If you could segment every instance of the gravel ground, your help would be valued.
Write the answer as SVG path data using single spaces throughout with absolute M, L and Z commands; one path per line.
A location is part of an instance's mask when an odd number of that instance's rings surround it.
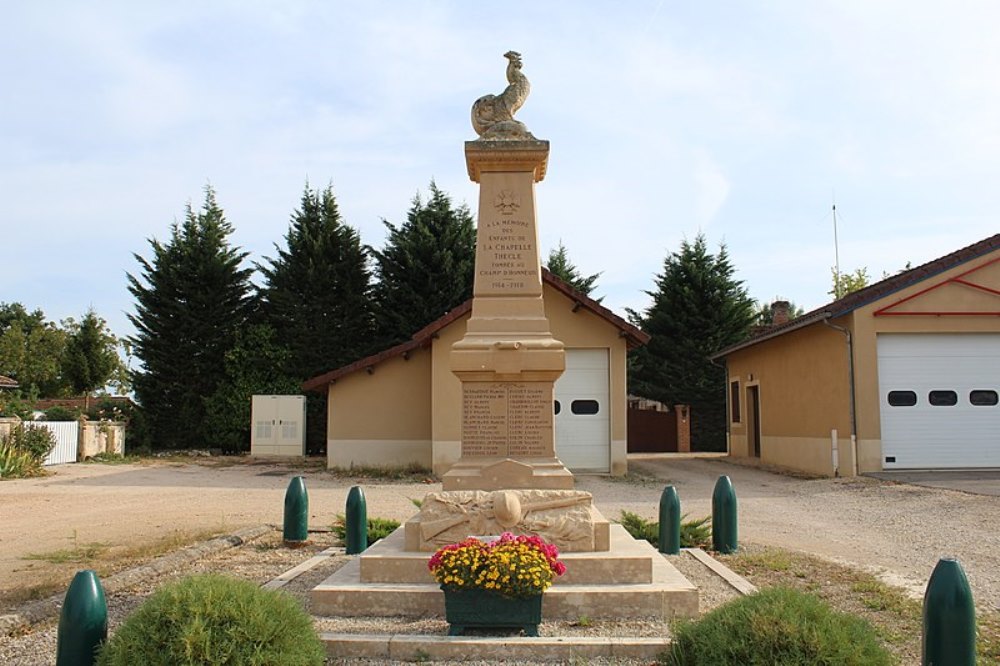
M 685 512 L 694 519 L 709 514 L 712 488 L 719 474 L 730 475 L 739 498 L 741 542 L 767 544 L 810 553 L 877 572 L 885 580 L 919 593 L 940 556 L 958 557 L 967 572 L 978 605 L 1000 608 L 1000 534 L 993 527 L 1000 523 L 1000 498 L 898 484 L 874 479 L 801 479 L 722 461 L 652 457 L 630 459 L 631 475 L 625 480 L 577 476 L 577 488 L 593 492 L 597 506 L 612 520 L 624 509 L 655 520 L 660 492 L 667 483 L 677 486 Z M 60 467 L 50 478 L 0 482 L 0 503 L 5 507 L 5 533 L 0 535 L 0 592 L 38 570 L 39 562 L 25 564 L 24 554 L 65 547 L 68 534 L 81 542 L 126 543 L 178 528 L 205 529 L 225 525 L 228 531 L 281 519 L 282 498 L 289 479 L 303 471 L 278 465 L 238 464 L 227 465 L 162 463 L 154 465 L 75 465 Z M 424 480 L 391 483 L 342 478 L 320 470 L 304 471 L 310 494 L 310 525 L 328 525 L 343 508 L 349 487 L 358 483 L 364 485 L 370 515 L 404 520 L 416 511 L 411 500 L 441 486 Z M 316 552 L 286 551 L 253 544 L 236 549 L 241 553 L 259 552 L 246 562 L 226 561 L 222 566 L 263 583 Z M 55 627 L 49 624 L 20 639 L 0 639 L 0 664 L 47 664 L 54 653 Z M 149 591 L 140 588 L 109 593 L 113 625 Z M 698 577 L 684 568 L 688 563 L 681 558 L 677 566 L 694 579 Z M 208 560 L 199 566 L 221 566 Z
M 263 584 L 334 544 L 331 533 L 312 534 L 309 547 L 294 550 L 282 548 L 280 532 L 276 529 L 240 546 L 222 551 L 172 569 L 161 567 L 161 573 L 115 590 L 108 590 L 109 628 L 111 632 L 158 586 L 184 575 L 205 572 L 223 572 Z M 429 618 L 340 618 L 316 617 L 315 622 L 318 631 L 340 633 L 413 634 L 446 635 L 448 625 L 444 620 Z M 547 636 L 602 636 L 635 637 L 663 636 L 669 633 L 668 624 L 654 617 L 644 620 L 612 621 L 592 620 L 542 622 L 540 633 Z M 38 625 L 29 633 L 14 637 L 0 638 L 0 663 L 12 666 L 49 666 L 55 663 L 57 625 L 54 620 Z M 737 596 L 737 592 L 687 553 L 667 558 L 702 590 L 702 612 Z M 335 554 L 281 588 L 300 599 L 307 610 L 310 606 L 309 591 L 350 559 L 347 555 Z M 330 663 L 343 664 L 386 663 L 367 660 L 330 659 Z M 612 662 L 620 666 L 647 664 L 645 660 L 619 660 Z M 602 664 L 601 660 L 591 660 L 592 664 Z

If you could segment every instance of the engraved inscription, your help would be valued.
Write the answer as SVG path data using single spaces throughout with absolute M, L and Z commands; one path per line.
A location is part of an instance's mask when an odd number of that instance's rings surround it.
M 510 456 L 515 457 L 544 457 L 554 455 L 552 419 L 552 383 L 464 382 L 463 387 L 462 451 L 462 457 Z
M 507 456 L 507 401 L 506 392 L 501 385 L 490 383 L 472 383 L 468 382 L 463 384 L 462 450 L 462 456 Z
M 508 417 L 508 451 L 510 456 L 536 457 L 547 455 L 553 441 L 551 391 L 537 384 L 509 384 L 507 397 Z
M 531 224 L 525 219 L 505 215 L 497 218 L 482 220 L 477 247 L 478 255 L 476 265 L 478 283 L 490 291 L 524 291 L 532 288 L 538 281 L 538 255 Z

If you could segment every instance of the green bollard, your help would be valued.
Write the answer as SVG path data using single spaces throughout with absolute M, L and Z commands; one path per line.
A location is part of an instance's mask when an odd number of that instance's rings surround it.
M 712 498 L 712 537 L 714 550 L 724 554 L 734 553 L 738 547 L 738 520 L 737 498 L 731 482 L 728 476 L 724 475 L 719 477 L 715 486 Z
M 673 554 L 679 554 L 680 548 L 681 508 L 678 494 L 674 486 L 666 486 L 662 492 L 659 505 L 659 518 L 658 549 L 660 553 Z
M 361 486 L 353 486 L 349 492 L 346 504 L 346 554 L 356 554 L 364 552 L 367 548 L 367 513 L 365 497 Z
M 61 612 L 58 629 L 56 666 L 91 666 L 96 662 L 97 652 L 100 646 L 107 638 L 107 607 L 103 588 L 95 572 L 90 569 L 77 572 L 67 591 Z
M 939 560 L 931 576 L 924 596 L 923 615 L 922 666 L 973 666 L 976 662 L 976 625 L 974 599 L 965 573 L 959 562 L 952 558 L 944 558 Z
M 308 497 L 303 476 L 296 476 L 290 481 L 285 495 L 284 506 L 283 539 L 284 544 L 294 546 L 301 545 L 308 540 Z

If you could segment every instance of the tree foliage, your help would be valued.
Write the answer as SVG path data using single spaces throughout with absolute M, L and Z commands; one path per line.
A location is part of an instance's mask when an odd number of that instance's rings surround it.
M 871 279 L 868 273 L 867 267 L 860 267 L 851 272 L 842 273 L 838 274 L 835 268 L 831 268 L 832 288 L 828 293 L 836 299 L 841 298 L 851 293 L 862 289 L 866 287 L 871 283 Z
M 584 276 L 569 258 L 567 249 L 560 240 L 557 248 L 550 250 L 546 266 L 548 270 L 578 291 L 589 296 L 596 286 L 596 282 L 602 274 L 601 272 L 588 276 Z M 599 302 L 603 299 L 595 299 Z
M 758 326 L 771 326 L 774 322 L 774 318 L 773 303 L 757 302 L 754 317 L 754 324 Z M 804 309 L 789 300 L 788 315 L 789 320 L 794 319 L 804 314 Z
M 207 186 L 203 205 L 197 213 L 188 203 L 184 222 L 172 225 L 169 241 L 163 243 L 151 238 L 151 259 L 134 255 L 141 268 L 140 276 L 128 275 L 129 289 L 136 300 L 136 313 L 128 316 L 138 332 L 130 339 L 135 355 L 144 367 L 134 375 L 135 394 L 142 407 L 153 445 L 157 448 L 190 448 L 209 444 L 206 438 L 206 398 L 214 394 L 225 375 L 225 354 L 233 345 L 237 331 L 247 322 L 250 296 L 249 270 L 240 267 L 247 254 L 229 245 L 228 237 L 233 230 L 216 201 L 215 192 Z
M 475 229 L 472 216 L 465 204 L 454 208 L 450 198 L 431 181 L 429 200 L 425 204 L 418 193 L 414 199 L 405 222 L 399 227 L 383 220 L 389 234 L 382 251 L 373 250 L 377 280 L 373 290 L 376 310 L 377 338 L 381 347 L 387 347 L 408 339 L 417 331 L 471 297 L 475 257 Z
M 277 343 L 274 331 L 267 324 L 254 324 L 237 331 L 234 346 L 224 355 L 224 375 L 218 386 L 206 402 L 206 433 L 213 444 L 228 452 L 238 452 L 249 450 L 251 431 L 251 408 L 252 396 L 256 394 L 294 394 L 298 392 L 300 382 L 288 376 L 284 371 L 291 355 L 287 349 Z
M 79 323 L 69 319 L 64 324 L 68 332 L 63 362 L 63 370 L 66 381 L 74 393 L 89 395 L 113 382 L 122 394 L 127 390 L 129 385 L 127 369 L 118 353 L 119 340 L 109 329 L 105 320 L 97 315 L 91 307 L 85 314 Z
M 0 303 L 0 373 L 17 380 L 23 394 L 39 396 L 58 396 L 65 393 L 66 385 L 62 373 L 62 362 L 67 341 L 67 333 L 51 321 L 47 321 L 43 312 L 39 308 L 29 313 L 21 303 Z
M 654 300 L 643 314 L 631 313 L 634 322 L 652 337 L 649 344 L 634 352 L 629 368 L 631 392 L 669 404 L 689 404 L 692 409 L 692 445 L 701 450 L 725 450 L 725 371 L 710 360 L 712 354 L 743 339 L 754 319 L 754 302 L 736 278 L 724 244 L 714 256 L 708 251 L 705 237 L 699 233 L 693 243 L 683 241 L 679 251 L 666 256 L 663 271 L 655 277 L 656 291 L 646 292 Z
M 283 372 L 300 382 L 317 374 L 349 363 L 371 352 L 374 324 L 371 303 L 371 279 L 367 254 L 357 231 L 343 222 L 331 186 L 319 191 L 312 191 L 307 184 L 298 209 L 294 211 L 289 229 L 285 236 L 285 248 L 276 246 L 277 258 L 267 258 L 268 265 L 259 267 L 266 280 L 261 292 L 263 318 L 276 333 L 276 337 L 289 352 L 284 361 Z M 308 396 L 307 437 L 310 450 L 320 450 L 326 443 L 326 394 Z

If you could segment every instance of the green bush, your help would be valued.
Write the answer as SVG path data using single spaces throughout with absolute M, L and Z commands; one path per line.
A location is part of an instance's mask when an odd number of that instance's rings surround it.
M 75 421 L 80 417 L 80 411 L 61 406 L 56 405 L 44 411 L 44 421 Z
M 41 465 L 29 452 L 17 448 L 4 439 L 0 444 L 0 478 L 21 478 L 35 476 L 41 473 Z
M 55 437 L 48 429 L 28 424 L 21 423 L 16 425 L 0 442 L 0 478 L 20 478 L 36 476 L 43 474 L 42 464 L 56 443 Z
M 817 597 L 794 589 L 778 587 L 764 590 L 721 606 L 697 621 L 680 622 L 674 627 L 672 648 L 659 662 L 671 666 L 810 666 L 821 664 L 828 666 L 881 666 L 893 663 L 893 658 L 879 640 L 873 627 L 864 619 L 836 611 Z
M 192 576 L 162 587 L 129 616 L 102 649 L 97 662 L 99 666 L 188 666 L 215 665 L 240 666 L 289 665 L 323 665 L 326 652 L 313 627 L 311 618 L 292 597 L 284 593 L 265 590 L 250 582 L 210 574 Z
M 369 546 L 381 539 L 386 537 L 399 527 L 400 523 L 394 520 L 374 517 L 376 518 L 367 518 L 367 541 Z M 338 514 L 332 528 L 334 535 L 342 542 L 346 541 L 346 520 L 344 515 Z
M 705 547 L 711 542 L 711 517 L 707 516 L 696 520 L 685 520 L 687 513 L 681 518 L 680 539 L 681 547 L 686 548 Z M 659 522 L 647 520 L 634 513 L 622 510 L 619 522 L 633 538 L 647 541 L 658 548 Z

